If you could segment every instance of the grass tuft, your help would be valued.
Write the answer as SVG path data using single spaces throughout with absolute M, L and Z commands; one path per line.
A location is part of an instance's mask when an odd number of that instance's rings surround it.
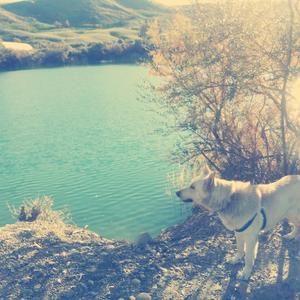
M 64 222 L 69 219 L 70 219 L 69 214 L 66 210 L 53 210 L 53 199 L 48 196 L 43 196 L 36 199 L 24 201 L 19 208 L 13 207 L 15 206 L 8 205 L 12 215 L 16 219 L 21 222 L 33 222 L 38 220 L 42 221 L 53 222 L 57 223 L 58 222 Z

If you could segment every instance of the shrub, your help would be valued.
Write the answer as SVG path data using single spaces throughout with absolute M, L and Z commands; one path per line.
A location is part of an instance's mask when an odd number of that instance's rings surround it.
M 45 221 L 49 222 L 53 222 L 55 223 L 65 221 L 69 219 L 68 213 L 64 210 L 53 210 L 53 199 L 48 196 L 44 196 L 33 200 L 24 201 L 23 203 L 18 209 L 13 206 L 9 206 L 10 210 L 12 214 L 18 221 L 23 222 L 33 222 L 37 220 Z

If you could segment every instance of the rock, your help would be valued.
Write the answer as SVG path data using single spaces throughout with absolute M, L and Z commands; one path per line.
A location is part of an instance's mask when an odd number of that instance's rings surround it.
M 152 298 L 150 294 L 146 293 L 142 293 L 138 294 L 138 295 L 136 299 L 137 300 L 151 300 Z
M 41 284 L 38 284 L 34 285 L 34 290 L 37 291 L 41 289 Z
M 142 248 L 143 248 L 152 243 L 153 243 L 153 240 L 150 234 L 146 232 L 147 233 L 144 233 L 139 236 L 138 237 L 135 243 L 135 246 Z

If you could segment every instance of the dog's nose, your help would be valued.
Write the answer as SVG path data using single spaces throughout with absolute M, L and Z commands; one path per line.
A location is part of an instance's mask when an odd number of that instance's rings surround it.
M 181 191 L 177 191 L 176 194 L 177 197 L 180 197 L 181 195 Z

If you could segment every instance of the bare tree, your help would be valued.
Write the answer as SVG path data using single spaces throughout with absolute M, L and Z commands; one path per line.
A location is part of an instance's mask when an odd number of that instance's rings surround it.
M 160 85 L 161 104 L 177 117 L 177 130 L 184 132 L 184 139 L 179 152 L 184 161 L 202 155 L 225 177 L 251 180 L 255 182 L 272 180 L 290 172 L 297 172 L 299 167 L 299 158 L 297 148 L 299 134 L 297 120 L 288 110 L 292 101 L 289 90 L 293 81 L 299 73 L 299 23 L 295 16 L 298 12 L 297 0 L 269 1 L 232 1 L 228 0 L 218 4 L 197 5 L 167 20 L 154 22 L 150 27 L 148 34 L 153 47 L 152 56 L 152 69 L 164 79 L 164 84 Z

